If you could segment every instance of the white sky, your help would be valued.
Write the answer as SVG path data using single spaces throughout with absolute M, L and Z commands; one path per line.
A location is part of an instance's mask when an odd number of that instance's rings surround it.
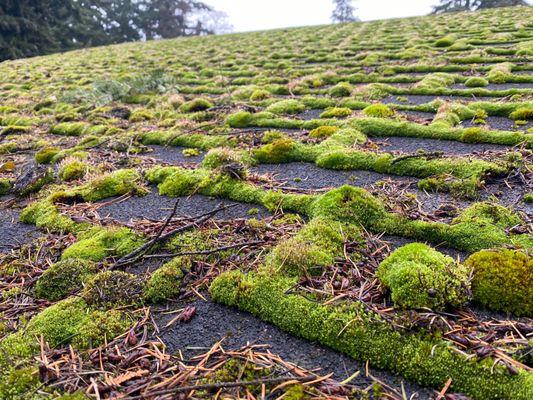
M 332 0 L 203 0 L 208 4 L 219 10 L 227 13 L 232 24 L 237 32 L 270 29 L 284 27 L 325 24 L 330 23 L 330 18 L 333 8 Z M 369 20 L 411 16 L 428 14 L 431 10 L 431 6 L 439 2 L 436 0 L 356 0 L 352 3 L 357 7 L 356 14 L 361 20 Z

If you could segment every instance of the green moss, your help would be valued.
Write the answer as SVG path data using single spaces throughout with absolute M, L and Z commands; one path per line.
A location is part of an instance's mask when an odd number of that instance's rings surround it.
M 207 153 L 202 161 L 202 166 L 211 169 L 215 169 L 221 167 L 225 165 L 236 164 L 246 164 L 251 163 L 244 154 L 232 149 L 226 148 L 215 148 L 217 149 L 212 149 Z
M 32 203 L 21 212 L 20 217 L 21 222 L 28 224 L 33 224 L 39 227 L 46 228 L 54 232 L 69 232 L 73 230 L 76 224 L 69 218 L 60 214 L 54 204 L 49 199 L 45 199 L 40 201 Z
M 198 169 L 191 171 L 176 167 L 164 168 L 166 167 L 155 167 L 147 172 L 147 178 L 150 182 L 158 184 L 160 194 L 174 197 L 183 196 L 191 194 L 198 189 L 198 187 L 202 181 L 207 180 L 209 175 L 207 170 Z
M 489 82 L 484 78 L 480 77 L 470 77 L 464 83 L 466 87 L 483 87 L 488 86 Z
M 121 257 L 129 253 L 144 243 L 133 231 L 128 228 L 110 228 L 106 229 L 100 228 L 93 228 L 80 235 L 79 240 L 63 251 L 62 260 L 72 259 L 87 260 L 96 262 L 101 261 L 108 257 L 113 256 Z
M 79 259 L 66 259 L 55 263 L 42 274 L 37 281 L 35 287 L 35 295 L 40 298 L 44 298 L 52 301 L 56 301 L 67 296 L 69 294 L 80 289 L 85 282 L 97 271 L 96 265 L 92 262 Z
M 293 153 L 296 147 L 296 143 L 291 139 L 287 138 L 282 138 L 284 139 L 279 139 L 265 145 L 254 151 L 254 156 L 256 160 L 260 163 L 282 163 L 290 161 L 293 159 Z
M 386 216 L 386 212 L 384 207 L 379 200 L 369 194 L 366 190 L 346 185 L 332 190 L 320 196 L 313 205 L 312 214 L 315 217 L 324 217 L 343 222 L 347 222 L 368 227 L 373 225 Z
M 484 361 L 468 360 L 462 355 L 455 352 L 443 341 L 413 334 L 405 334 L 393 329 L 376 315 L 371 314 L 358 304 L 331 306 L 321 305 L 295 294 L 287 294 L 286 291 L 296 283 L 298 279 L 268 275 L 245 275 L 237 271 L 222 273 L 210 286 L 211 297 L 216 301 L 251 313 L 287 332 L 330 347 L 359 360 L 368 361 L 371 366 L 390 370 L 418 383 L 441 389 L 448 379 L 452 379 L 451 391 L 464 393 L 477 399 L 511 399 L 524 400 L 529 398 L 531 387 L 531 377 L 527 372 L 521 371 L 516 375 L 509 374 L 506 369 L 493 365 L 495 360 L 489 359 Z
M 105 271 L 96 275 L 88 281 L 81 297 L 92 307 L 106 310 L 109 309 L 124 306 L 133 306 L 142 302 L 143 285 L 141 279 L 134 275 L 120 271 Z
M 309 132 L 309 136 L 315 138 L 321 138 L 328 137 L 332 135 L 339 130 L 339 127 L 333 126 L 321 126 L 314 129 Z
M 87 184 L 78 189 L 78 191 L 85 201 L 92 202 L 115 196 L 119 196 L 128 193 L 138 191 L 138 187 L 140 180 L 140 176 L 138 172 L 132 169 L 124 169 L 115 171 L 96 178 Z
M 394 116 L 394 112 L 391 108 L 384 104 L 379 103 L 370 105 L 363 109 L 363 113 L 366 115 L 370 117 L 381 118 L 389 118 Z
M 249 99 L 251 101 L 261 101 L 271 97 L 272 96 L 270 92 L 266 90 L 262 89 L 256 89 L 258 90 L 254 90 Z
M 318 246 L 312 243 L 307 242 L 298 238 L 291 238 L 280 243 L 273 251 L 270 256 L 268 263 L 270 267 L 274 268 L 275 272 L 291 276 L 303 276 L 316 274 L 320 274 L 322 266 L 332 264 L 334 260 L 331 255 L 324 251 Z
M 11 190 L 13 185 L 11 180 L 7 178 L 0 178 L 0 196 L 2 196 L 9 193 Z
M 87 172 L 89 168 L 87 164 L 79 160 L 74 160 L 68 163 L 63 164 L 59 170 L 59 175 L 60 179 L 68 182 L 69 181 L 77 180 L 83 178 Z
M 180 110 L 181 111 L 185 113 L 189 113 L 203 111 L 213 107 L 213 105 L 208 99 L 204 98 L 196 98 L 196 99 L 186 102 L 185 103 L 181 105 Z
M 349 116 L 352 114 L 352 110 L 350 108 L 342 107 L 334 107 L 326 109 L 323 113 L 320 114 L 320 118 L 344 118 Z
M 52 347 L 56 347 L 70 343 L 77 333 L 80 325 L 85 321 L 87 314 L 87 307 L 85 302 L 79 298 L 73 297 L 61 301 L 45 309 L 30 320 L 25 331 L 24 336 L 32 339 L 41 335 Z
M 441 48 L 444 47 L 449 47 L 453 45 L 455 43 L 456 39 L 455 35 L 447 35 L 435 41 L 434 45 L 437 47 Z
M 504 63 L 500 64 L 497 64 L 492 67 L 487 75 L 488 81 L 492 83 L 504 83 L 508 81 L 512 75 L 511 71 L 513 66 L 509 63 Z
M 239 111 L 239 112 L 232 114 L 227 117 L 226 122 L 230 127 L 237 128 L 244 128 L 249 126 L 253 123 L 254 119 L 252 114 L 249 112 L 243 111 Z
M 50 133 L 53 134 L 65 136 L 79 136 L 89 131 L 90 125 L 84 122 L 65 122 L 61 123 L 55 125 L 50 128 Z
M 58 154 L 59 151 L 60 150 L 54 147 L 47 147 L 38 151 L 35 155 L 35 159 L 37 163 L 42 164 L 46 164 L 50 163 L 56 154 Z
M 352 94 L 353 89 L 352 85 L 347 82 L 341 82 L 333 86 L 329 91 L 329 95 L 333 97 L 348 97 Z
M 306 108 L 304 104 L 297 100 L 290 99 L 286 100 L 283 100 L 273 103 L 264 110 L 268 112 L 279 115 L 286 114 L 292 115 L 297 114 L 304 111 Z
M 184 271 L 190 270 L 191 264 L 191 259 L 184 257 L 177 257 L 162 266 L 153 273 L 144 288 L 144 296 L 147 301 L 154 303 L 160 303 L 178 297 L 180 293 L 182 280 L 184 276 Z
M 503 230 L 508 229 L 514 226 L 523 223 L 519 216 L 503 206 L 487 202 L 478 202 L 465 209 L 461 214 L 461 215 L 453 220 L 453 224 L 464 223 L 472 223 L 481 226 L 485 226 L 489 225 L 497 227 Z
M 144 109 L 140 108 L 142 109 L 137 109 L 132 112 L 128 118 L 130 122 L 138 122 L 149 121 L 155 118 L 155 115 L 149 110 Z
M 533 317 L 533 260 L 526 252 L 515 250 L 503 249 L 499 250 L 483 250 L 472 255 L 467 259 L 466 264 L 473 269 L 472 289 L 474 300 L 485 307 L 497 311 L 502 311 L 519 316 Z
M 520 107 L 522 108 L 518 108 L 509 115 L 510 118 L 514 120 L 532 120 L 533 118 L 533 107 Z
M 528 193 L 524 195 L 523 200 L 526 203 L 533 203 L 533 193 Z
M 106 343 L 123 333 L 131 326 L 132 322 L 131 318 L 124 312 L 117 310 L 101 311 L 97 310 L 89 313 L 86 319 L 79 327 L 76 335 L 73 339 L 72 343 L 74 347 L 82 349 L 89 349 L 97 347 Z
M 199 155 L 200 153 L 200 151 L 198 149 L 194 148 L 190 148 L 182 150 L 182 154 L 186 157 L 194 157 Z
M 449 306 L 460 307 L 468 301 L 469 286 L 468 279 L 468 269 L 457 263 L 450 257 L 444 255 L 423 243 L 412 243 L 397 249 L 382 262 L 378 268 L 377 275 L 383 285 L 390 290 L 392 299 L 395 305 L 401 308 L 429 308 L 437 310 L 442 310 Z
M 35 398 L 31 394 L 36 392 L 40 386 L 39 373 L 37 369 L 31 368 L 15 368 L 11 367 L 6 371 L 2 371 L 0 377 L 0 398 L 6 400 L 16 400 L 26 398 Z M 28 395 L 33 397 L 25 397 Z

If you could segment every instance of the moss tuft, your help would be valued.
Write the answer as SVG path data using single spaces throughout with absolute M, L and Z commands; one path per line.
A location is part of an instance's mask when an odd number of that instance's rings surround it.
M 58 149 L 54 147 L 47 147 L 38 151 L 35 155 L 35 159 L 37 163 L 42 164 L 47 164 L 51 162 L 55 156 L 59 153 L 59 149 Z
M 315 218 L 320 216 L 343 222 L 353 223 L 367 227 L 375 225 L 380 219 L 385 218 L 387 214 L 383 205 L 380 201 L 365 190 L 361 188 L 346 185 L 332 190 L 320 196 L 313 205 L 312 214 Z
M 353 89 L 352 85 L 346 82 L 341 82 L 333 86 L 329 91 L 329 95 L 332 97 L 348 97 L 352 94 Z
M 282 163 L 291 161 L 293 158 L 293 152 L 296 147 L 296 143 L 291 139 L 287 138 L 283 138 L 274 141 L 265 145 L 254 151 L 254 156 L 257 161 L 261 163 Z
M 143 285 L 139 277 L 131 274 L 120 271 L 106 271 L 98 274 L 91 279 L 87 284 L 81 296 L 90 306 L 104 310 L 124 306 L 132 306 L 140 303 L 142 299 Z
M 522 107 L 518 108 L 509 115 L 510 118 L 514 120 L 518 120 L 522 121 L 531 120 L 533 119 L 533 107 Z
M 366 115 L 370 117 L 381 118 L 389 118 L 394 116 L 394 112 L 391 108 L 384 104 L 379 103 L 370 105 L 363 109 L 363 113 Z
M 439 310 L 445 309 L 447 306 L 460 307 L 468 302 L 469 294 L 468 269 L 455 262 L 452 258 L 444 255 L 423 243 L 411 243 L 396 250 L 383 261 L 378 268 L 377 275 L 383 285 L 390 290 L 392 299 L 395 305 L 402 308 L 429 308 Z
M 349 116 L 352 114 L 352 110 L 350 108 L 342 107 L 334 107 L 326 109 L 323 113 L 320 114 L 320 118 L 344 118 Z
M 183 103 L 180 107 L 180 111 L 184 112 L 185 113 L 191 113 L 195 112 L 204 111 L 208 109 L 213 107 L 213 105 L 208 99 L 202 98 L 196 98 L 196 99 Z
M 103 261 L 106 257 L 115 256 L 121 257 L 131 252 L 142 244 L 142 240 L 131 230 L 127 228 L 111 228 L 107 229 L 99 228 L 93 228 L 79 236 L 79 240 L 63 251 L 62 260 L 73 259 L 84 260 L 88 260 L 96 262 Z
M 333 126 L 319 126 L 309 132 L 309 136 L 313 138 L 320 138 L 329 137 L 335 133 L 339 130 L 339 127 Z
M 268 112 L 279 115 L 286 114 L 292 115 L 302 112 L 306 109 L 305 105 L 301 102 L 297 100 L 287 99 L 289 100 L 282 100 L 274 103 L 267 107 L 265 111 Z
M 491 310 L 508 312 L 518 316 L 533 317 L 533 260 L 526 252 L 515 250 L 502 249 L 500 250 L 483 250 L 472 255 L 467 259 L 466 264 L 473 269 L 472 291 L 475 301 Z
M 97 272 L 97 268 L 94 262 L 77 259 L 67 259 L 54 264 L 43 273 L 36 282 L 35 289 L 35 295 L 40 298 L 44 298 L 52 301 L 56 301 L 65 297 L 69 294 L 77 290 L 81 289 L 82 285 L 93 275 Z
M 73 161 L 66 163 L 62 165 L 59 171 L 59 176 L 62 180 L 67 182 L 80 179 L 84 177 L 88 170 L 89 166 L 85 163 L 79 160 L 73 160 Z
M 144 288 L 144 296 L 146 300 L 152 303 L 160 303 L 178 297 L 180 293 L 182 280 L 184 276 L 184 271 L 190 270 L 191 264 L 191 259 L 184 257 L 177 257 L 162 266 L 153 273 Z
M 489 83 L 485 78 L 481 77 L 469 77 L 465 82 L 465 86 L 468 87 L 484 87 L 488 86 Z
M 66 122 L 60 123 L 55 125 L 50 128 L 50 133 L 53 134 L 65 136 L 79 136 L 85 133 L 89 130 L 90 125 L 84 122 Z

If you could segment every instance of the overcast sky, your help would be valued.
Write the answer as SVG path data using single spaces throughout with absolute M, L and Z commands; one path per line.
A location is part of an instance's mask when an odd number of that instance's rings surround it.
M 236 31 L 248 31 L 269 29 L 283 27 L 325 24 L 329 23 L 333 6 L 331 0 L 203 0 L 208 4 L 219 10 L 227 13 Z M 429 14 L 432 5 L 436 4 L 439 0 L 357 0 L 352 3 L 357 7 L 356 15 L 363 20 L 368 20 L 389 18 L 411 16 Z

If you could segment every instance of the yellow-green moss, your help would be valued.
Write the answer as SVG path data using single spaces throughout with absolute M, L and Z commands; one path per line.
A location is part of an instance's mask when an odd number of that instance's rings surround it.
M 533 317 L 533 259 L 525 251 L 502 249 L 500 250 L 483 250 L 472 255 L 467 259 L 466 264 L 473 269 L 472 290 L 475 301 L 487 308 L 498 311 L 504 311 L 515 315 Z
M 422 243 L 412 243 L 397 249 L 382 262 L 378 268 L 377 275 L 383 285 L 390 290 L 393 303 L 401 308 L 429 308 L 439 310 L 444 309 L 448 306 L 459 307 L 465 304 L 469 299 L 468 269 L 456 262 L 451 258 Z

